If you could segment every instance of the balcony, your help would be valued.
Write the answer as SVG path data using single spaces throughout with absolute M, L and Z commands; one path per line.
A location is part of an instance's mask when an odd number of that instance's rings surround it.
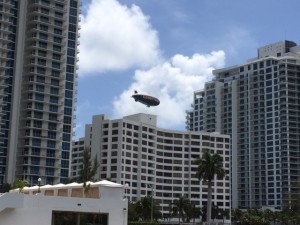
M 0 3 L 4 5 L 9 6 L 10 7 L 15 5 L 10 1 L 12 0 L 0 0 Z

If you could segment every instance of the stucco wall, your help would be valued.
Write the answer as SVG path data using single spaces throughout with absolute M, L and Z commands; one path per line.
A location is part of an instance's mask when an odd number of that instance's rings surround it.
M 109 218 L 109 225 L 127 225 L 127 214 L 128 200 L 123 198 L 123 188 L 116 188 L 102 187 L 102 194 L 100 199 L 82 198 L 51 196 L 46 196 L 42 194 L 30 195 L 15 192 L 3 194 L 0 198 L 0 225 L 51 225 L 52 211 L 88 212 L 93 213 L 107 213 Z

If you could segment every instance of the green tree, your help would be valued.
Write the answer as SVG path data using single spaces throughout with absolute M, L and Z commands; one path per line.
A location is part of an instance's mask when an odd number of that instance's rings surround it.
M 269 209 L 267 209 L 263 211 L 263 216 L 266 221 L 273 222 L 274 224 L 275 220 L 275 213 Z
M 171 202 L 170 209 L 172 216 L 178 216 L 179 220 L 179 225 L 181 222 L 181 218 L 183 222 L 185 218 L 189 218 L 191 214 L 192 206 L 190 202 L 186 197 L 182 196 L 178 199 L 175 199 L 172 203 Z
M 92 163 L 91 155 L 90 151 L 87 149 L 85 149 L 83 153 L 83 161 L 82 166 L 80 172 L 79 182 L 83 182 L 83 195 L 86 197 L 88 194 L 90 190 L 90 184 L 86 183 L 89 181 L 94 181 L 94 178 L 97 172 L 98 166 L 99 168 L 99 163 L 96 155 L 96 157 L 95 157 L 93 162 Z
M 190 222 L 192 219 L 195 224 L 195 218 L 200 218 L 201 215 L 202 217 L 202 212 L 201 208 L 196 207 L 194 204 L 190 203 L 187 207 L 186 213 L 185 222 Z
M 12 189 L 16 189 L 19 188 L 19 192 L 23 192 L 22 191 L 25 186 L 27 186 L 28 182 L 25 180 L 17 180 L 13 183 L 12 188 Z
M 231 214 L 232 221 L 236 222 L 237 223 L 243 219 L 244 213 L 239 209 L 232 209 Z
M 154 210 L 153 211 L 153 220 L 157 220 L 162 218 L 162 215 L 159 209 L 159 206 L 155 200 L 153 198 L 153 206 L 152 205 L 152 196 L 147 196 L 143 198 L 140 201 L 136 202 L 135 206 L 135 210 L 139 218 L 140 219 L 144 221 L 150 221 L 151 217 L 151 210 Z
M 220 179 L 224 177 L 226 174 L 222 164 L 222 158 L 219 154 L 213 153 L 215 154 L 210 154 L 207 149 L 203 150 L 202 157 L 194 161 L 194 164 L 198 166 L 196 172 L 196 177 L 200 180 L 201 180 L 207 181 L 208 188 L 207 199 L 207 213 L 206 222 L 210 222 L 211 218 L 212 198 L 212 179 L 213 181 L 215 175 L 217 175 Z
M 128 221 L 138 221 L 139 219 L 139 217 L 137 213 L 136 212 L 136 204 L 132 202 L 129 202 L 128 205 Z
M 83 161 L 82 166 L 80 171 L 80 175 L 78 181 L 81 182 L 94 181 L 94 178 L 100 165 L 99 164 L 97 157 L 97 155 L 94 159 L 92 163 L 91 155 L 90 151 L 87 149 L 85 149 L 83 153 Z

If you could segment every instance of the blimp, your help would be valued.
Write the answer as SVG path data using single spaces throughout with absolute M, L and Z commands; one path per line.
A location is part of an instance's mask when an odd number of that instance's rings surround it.
M 152 106 L 156 106 L 160 104 L 160 102 L 158 98 L 151 96 L 142 94 L 138 94 L 138 93 L 136 90 L 132 96 L 136 102 L 139 102 L 147 106 L 148 107 Z

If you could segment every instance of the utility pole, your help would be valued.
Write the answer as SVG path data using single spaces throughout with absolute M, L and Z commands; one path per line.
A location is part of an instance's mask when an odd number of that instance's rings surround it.
M 153 184 L 151 185 L 149 184 L 146 186 L 151 187 L 151 223 L 153 220 L 153 193 L 154 185 Z
M 154 198 L 153 193 L 153 185 L 152 183 L 152 187 L 151 194 L 152 195 L 151 202 L 151 222 L 153 222 L 153 196 Z

